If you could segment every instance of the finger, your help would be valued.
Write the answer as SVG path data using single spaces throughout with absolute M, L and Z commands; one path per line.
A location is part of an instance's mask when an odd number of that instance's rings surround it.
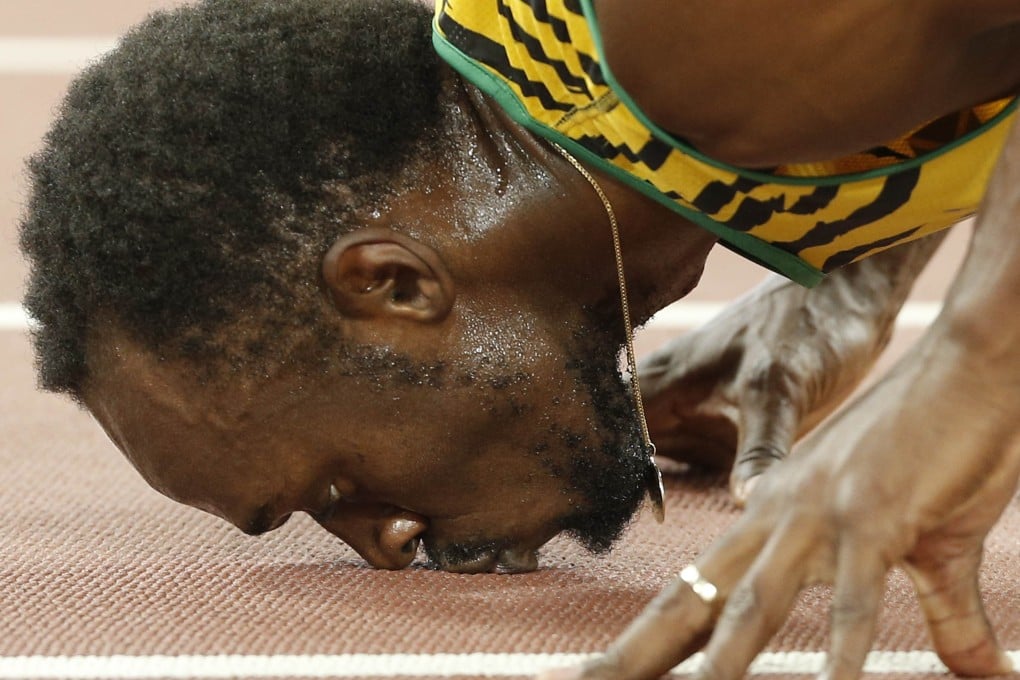
M 706 354 L 704 344 L 697 341 L 697 332 L 675 338 L 640 360 L 637 369 L 642 394 L 650 408 L 661 400 L 672 401 L 674 395 L 682 396 L 689 392 L 695 391 L 700 393 L 700 397 L 704 397 L 711 388 L 703 379 L 699 379 L 700 374 L 717 360 L 711 355 L 717 353 L 717 343 L 713 343 Z
M 722 538 L 714 544 L 697 560 L 696 565 L 703 578 L 716 586 L 716 599 L 707 604 L 686 582 L 678 578 L 662 591 L 610 647 L 606 653 L 588 662 L 578 675 L 559 676 L 591 679 L 610 678 L 617 680 L 641 680 L 659 677 L 702 647 L 710 633 L 721 606 L 733 585 L 737 582 L 758 553 L 767 535 L 768 524 L 760 519 L 745 516 Z
M 647 680 L 660 677 L 686 658 L 698 651 L 707 639 L 716 616 L 716 608 L 706 605 L 684 582 L 677 579 L 656 597 L 604 654 L 585 663 L 576 675 L 565 674 L 559 678 L 569 678 L 627 680 Z
M 731 497 L 739 506 L 745 507 L 762 474 L 775 464 L 786 458 L 787 450 L 781 450 L 764 445 L 756 445 L 750 449 L 742 449 L 736 456 L 729 480 Z
M 909 563 L 904 566 L 913 581 L 938 655 L 950 670 L 958 675 L 973 676 L 1004 674 L 1013 671 L 1012 662 L 997 642 L 993 629 L 987 618 L 980 593 L 978 576 L 982 552 L 980 544 L 975 551 L 959 556 L 923 564 Z
M 831 643 L 826 665 L 820 677 L 826 680 L 855 680 L 861 673 L 873 640 L 877 615 L 885 588 L 885 581 L 889 566 L 877 551 L 862 540 L 845 537 L 840 546 L 830 618 Z
M 770 538 L 767 544 L 745 576 L 731 593 L 711 639 L 705 650 L 705 658 L 697 677 L 718 680 L 743 677 L 754 658 L 774 635 L 785 619 L 804 582 L 808 555 L 819 545 L 816 519 L 806 520 L 792 516 Z
M 801 418 L 800 406 L 790 397 L 791 391 L 788 385 L 790 378 L 781 365 L 770 363 L 756 371 L 749 380 L 740 402 L 741 419 L 739 443 L 730 481 L 731 492 L 737 503 L 745 503 L 751 492 L 750 480 L 757 478 L 776 463 L 786 458 L 796 438 Z

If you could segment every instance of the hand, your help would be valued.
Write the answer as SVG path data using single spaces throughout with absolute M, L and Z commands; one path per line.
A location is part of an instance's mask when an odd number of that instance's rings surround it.
M 709 636 L 701 678 L 738 678 L 786 618 L 798 592 L 809 583 L 834 582 L 830 654 L 823 678 L 857 678 L 870 646 L 887 571 L 894 565 L 902 566 L 913 581 L 939 657 L 952 671 L 969 676 L 1005 673 L 1011 668 L 985 617 L 976 582 L 984 537 L 1014 493 L 1020 473 L 1020 442 L 1015 421 L 1015 405 L 1020 397 L 1020 352 L 993 357 L 962 348 L 949 341 L 928 339 L 887 378 L 840 416 L 821 428 L 778 470 L 762 478 L 743 516 L 731 530 L 696 561 L 702 576 L 718 588 L 718 598 L 708 605 L 685 582 L 677 580 L 657 598 L 605 654 L 583 668 L 551 673 L 545 678 L 656 678 L 698 649 Z
M 1020 401 L 1020 331 L 1015 312 L 1020 299 L 1020 241 L 1015 234 L 1020 215 L 1020 125 L 1016 123 L 991 180 L 968 255 L 946 299 L 942 314 L 916 349 L 852 407 L 817 431 L 784 466 L 783 474 L 764 475 L 738 524 L 696 561 L 702 576 L 718 587 L 718 599 L 706 604 L 684 581 L 677 580 L 658 597 L 605 654 L 582 668 L 548 674 L 546 678 L 654 678 L 708 642 L 702 677 L 739 677 L 785 618 L 798 591 L 816 581 L 835 583 L 830 654 L 823 677 L 841 679 L 858 677 L 869 647 L 887 570 L 901 564 L 913 581 L 938 654 L 950 669 L 964 675 L 990 675 L 1012 670 L 986 619 L 976 581 L 985 535 L 1015 492 L 1020 471 L 1020 439 L 1014 406 Z
M 666 345 L 639 364 L 639 373 L 650 433 L 660 455 L 705 467 L 731 469 L 730 490 L 737 503 L 744 503 L 755 479 L 772 464 L 785 458 L 796 440 L 839 405 L 864 376 L 887 342 L 891 316 L 846 315 L 836 308 L 825 309 L 809 303 L 809 291 L 789 284 L 769 284 L 734 304 L 707 325 Z
M 888 342 L 895 319 L 913 283 L 943 239 L 938 234 L 842 268 L 811 291 L 777 278 L 769 281 L 733 305 L 709 324 L 672 342 L 643 361 L 638 368 L 650 432 L 660 454 L 684 462 L 719 468 L 731 467 L 730 491 L 739 504 L 745 501 L 756 478 L 775 462 L 785 458 L 797 438 L 808 432 L 845 400 L 866 374 Z

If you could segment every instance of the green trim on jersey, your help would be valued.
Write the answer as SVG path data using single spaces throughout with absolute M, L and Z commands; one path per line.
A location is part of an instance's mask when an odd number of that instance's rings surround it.
M 669 141 L 674 147 L 705 163 L 726 171 L 763 182 L 804 186 L 825 186 L 885 177 L 901 171 L 914 169 L 969 142 L 1012 115 L 1017 109 L 1020 99 L 1015 98 L 999 113 L 980 127 L 936 149 L 919 156 L 890 165 L 862 172 L 802 177 L 777 175 L 730 165 L 707 156 L 672 135 L 650 120 L 616 79 L 604 56 L 602 35 L 596 20 L 592 0 L 579 0 L 590 29 L 600 62 L 603 76 L 622 102 L 629 108 L 636 118 L 659 138 Z
M 437 0 L 433 39 L 438 54 L 469 81 L 495 100 L 516 122 L 543 138 L 561 145 L 592 168 L 604 172 L 716 235 L 723 244 L 805 286 L 814 286 L 832 269 L 943 229 L 975 213 L 1017 110 L 1017 100 L 1003 100 L 960 112 L 952 126 L 959 138 L 926 129 L 880 147 L 828 163 L 794 164 L 778 168 L 776 173 L 739 168 L 711 159 L 654 125 L 621 87 L 604 63 L 602 43 L 591 0 Z
M 437 53 L 466 79 L 492 98 L 518 123 L 541 137 L 559 144 L 575 156 L 674 211 L 722 239 L 725 245 L 731 246 L 740 254 L 787 277 L 805 287 L 815 287 L 824 277 L 824 273 L 804 262 L 792 254 L 743 232 L 729 228 L 713 220 L 709 216 L 681 205 L 660 192 L 655 187 L 612 164 L 558 131 L 533 119 L 516 96 L 501 80 L 435 33 L 432 39 Z

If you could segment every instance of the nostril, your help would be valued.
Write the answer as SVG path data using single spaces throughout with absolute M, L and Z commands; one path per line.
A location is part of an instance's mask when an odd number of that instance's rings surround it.
M 428 528 L 426 522 L 417 516 L 404 515 L 389 520 L 382 529 L 379 538 L 380 548 L 393 564 L 392 568 L 400 569 L 409 565 L 415 558 L 420 542 L 420 537 Z
M 394 570 L 404 569 L 414 561 L 422 536 L 429 528 L 425 517 L 390 505 L 341 501 L 335 504 L 329 513 L 319 513 L 314 517 L 325 529 L 345 542 L 375 568 Z

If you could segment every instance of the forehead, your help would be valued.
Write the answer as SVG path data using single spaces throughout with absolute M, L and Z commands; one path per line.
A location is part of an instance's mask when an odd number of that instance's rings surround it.
M 146 350 L 122 334 L 114 333 L 100 342 L 90 343 L 89 379 L 83 400 L 112 440 L 152 487 L 173 499 L 223 515 L 223 508 L 249 504 L 276 492 L 271 486 L 285 481 L 286 469 L 278 469 L 278 457 L 273 454 L 275 439 L 269 424 L 278 421 L 276 408 L 266 409 L 267 404 L 286 409 L 288 402 L 272 398 L 273 388 L 257 389 L 251 381 L 238 380 L 235 384 L 202 382 L 187 362 L 165 360 Z

